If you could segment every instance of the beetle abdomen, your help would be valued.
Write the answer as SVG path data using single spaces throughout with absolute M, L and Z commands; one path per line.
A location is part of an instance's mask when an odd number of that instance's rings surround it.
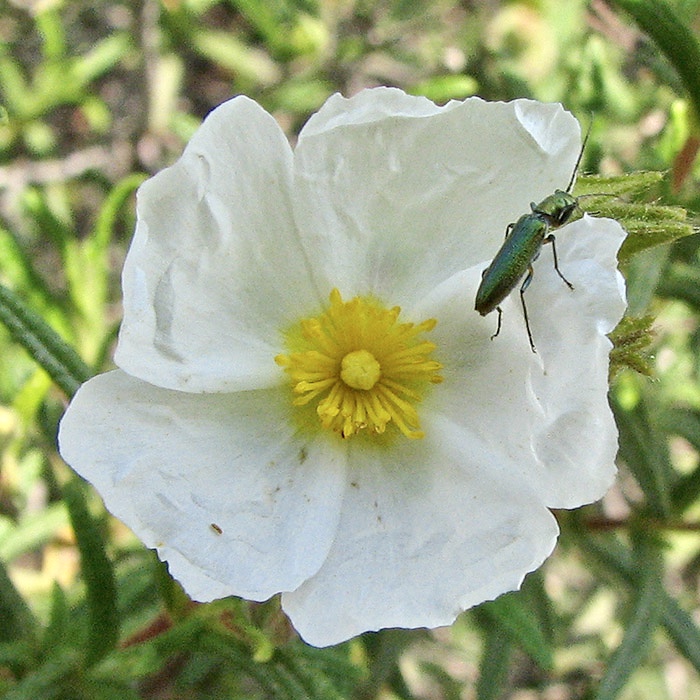
M 476 296 L 475 310 L 483 316 L 494 310 L 514 288 L 527 271 L 530 264 L 537 256 L 549 229 L 545 216 L 537 213 L 522 216 L 513 226 L 511 231 L 491 263 L 484 273 Z

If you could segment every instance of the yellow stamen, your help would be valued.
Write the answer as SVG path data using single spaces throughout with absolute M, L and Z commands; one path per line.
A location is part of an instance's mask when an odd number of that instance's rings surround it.
M 305 406 L 317 399 L 316 412 L 321 426 L 334 431 L 346 438 L 362 433 L 380 435 L 391 425 L 408 438 L 420 438 L 424 436 L 415 406 L 428 386 L 443 381 L 438 372 L 443 366 L 427 357 L 435 350 L 435 345 L 419 338 L 420 334 L 432 330 L 437 322 L 433 318 L 418 324 L 397 323 L 400 307 L 387 309 L 372 297 L 356 297 L 347 302 L 343 301 L 338 289 L 331 291 L 329 308 L 316 317 L 302 320 L 288 335 L 291 353 L 278 355 L 275 360 L 291 378 L 294 406 Z

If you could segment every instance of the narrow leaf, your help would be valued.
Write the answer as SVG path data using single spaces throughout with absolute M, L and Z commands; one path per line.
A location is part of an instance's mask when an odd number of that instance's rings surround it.
M 31 642 L 27 640 L 17 640 L 10 642 L 0 642 L 0 668 L 3 669 L 3 674 L 0 678 L 0 698 L 5 696 L 1 695 L 3 688 L 3 681 L 7 680 L 8 670 L 16 678 L 24 677 L 29 669 L 35 667 L 37 663 L 36 656 L 36 650 Z
M 144 174 L 136 173 L 128 176 L 119 181 L 111 190 L 101 206 L 93 235 L 89 241 L 93 249 L 91 262 L 100 262 L 113 235 L 118 215 L 127 200 L 138 187 L 146 178 Z
M 307 659 L 301 658 L 295 654 L 283 649 L 277 649 L 274 659 L 300 687 L 304 688 L 303 697 L 316 700 L 342 700 L 346 697 L 323 672 L 316 663 L 308 663 Z
M 70 609 L 64 591 L 58 583 L 54 582 L 52 590 L 50 615 L 49 622 L 43 634 L 42 647 L 45 653 L 49 653 L 54 648 L 65 642 L 68 636 L 67 629 L 70 622 Z
M 41 511 L 23 516 L 18 523 L 0 536 L 0 559 L 10 562 L 20 555 L 37 549 L 54 537 L 57 530 L 68 523 L 66 510 L 62 502 L 50 505 Z
M 653 422 L 644 402 L 641 398 L 635 406 L 629 409 L 624 409 L 612 394 L 611 401 L 619 433 L 620 456 L 634 475 L 646 497 L 649 508 L 655 516 L 662 519 L 669 515 L 671 509 L 670 490 L 670 483 L 673 477 L 673 473 L 663 435 Z
M 663 626 L 678 650 L 693 666 L 698 674 L 700 674 L 700 630 L 691 615 L 682 609 L 674 599 L 666 595 L 661 603 Z
M 68 396 L 72 396 L 81 384 L 91 376 L 91 371 L 71 346 L 66 343 L 47 323 L 10 289 L 0 284 L 0 320 L 6 325 L 14 340 L 24 347 L 31 356 L 52 378 L 55 382 Z
M 103 538 L 98 524 L 88 510 L 81 484 L 75 479 L 64 486 L 63 493 L 75 534 L 81 559 L 82 574 L 87 590 L 86 594 L 89 612 L 89 630 L 86 645 L 86 660 L 89 665 L 98 661 L 114 647 L 118 639 L 119 627 L 119 620 L 116 603 L 116 586 L 113 569 L 105 551 Z
M 37 628 L 37 623 L 27 604 L 12 582 L 3 564 L 0 560 L 0 621 L 0 641 L 24 640 L 31 639 Z
M 79 667 L 79 655 L 75 651 L 64 647 L 58 650 L 44 661 L 41 665 L 26 676 L 12 689 L 4 696 L 4 700 L 51 700 L 55 698 L 65 698 L 66 696 L 63 692 L 63 680 L 76 673 Z
M 74 61 L 71 73 L 79 86 L 87 86 L 90 82 L 101 76 L 116 65 L 125 56 L 132 46 L 131 37 L 125 32 L 115 32 L 96 44 L 89 52 Z
M 575 193 L 579 200 L 579 207 L 590 214 L 615 219 L 621 224 L 628 234 L 618 254 L 619 263 L 625 263 L 634 255 L 647 249 L 671 242 L 694 233 L 693 226 L 687 222 L 687 212 L 681 207 L 629 200 L 639 199 L 641 195 L 647 197 L 650 189 L 656 186 L 663 177 L 663 173 L 650 171 L 610 177 L 592 176 L 583 176 L 577 181 Z
M 668 433 L 683 437 L 694 447 L 696 451 L 700 452 L 700 411 L 689 408 L 673 408 L 661 413 L 660 425 Z M 674 513 L 679 515 L 695 504 L 700 497 L 700 466 L 696 466 L 693 470 L 680 476 L 673 484 L 671 495 Z
M 662 297 L 670 298 L 674 298 L 684 302 L 690 306 L 695 310 L 700 310 L 700 272 L 693 266 L 686 263 L 674 262 L 662 279 L 657 289 L 657 294 Z
M 614 536 L 600 537 L 592 537 L 583 526 L 574 531 L 581 550 L 605 576 L 612 579 L 615 584 L 627 587 L 637 586 L 637 577 L 636 566 L 629 552 Z M 663 592 L 657 604 L 661 611 L 661 623 L 678 650 L 700 674 L 700 630 L 690 615 L 681 608 L 675 600 L 667 592 Z
M 632 611 L 626 622 L 623 640 L 611 658 L 596 695 L 596 700 L 613 700 L 623 688 L 631 675 L 638 667 L 645 657 L 651 643 L 651 639 L 660 622 L 664 592 L 659 572 L 662 570 L 658 546 L 654 543 L 649 542 L 644 545 L 645 552 L 637 560 L 636 567 L 641 579 L 634 588 L 636 595 Z
M 27 83 L 20 65 L 12 56 L 6 54 L 5 50 L 0 45 L 0 83 L 3 93 L 3 103 L 12 119 L 23 120 L 27 114 L 31 91 Z
M 485 644 L 482 653 L 476 691 L 477 700 L 497 700 L 502 697 L 504 690 L 513 649 L 513 645 L 510 639 L 499 626 L 494 625 L 484 629 Z
M 13 288 L 31 289 L 33 297 L 37 296 L 46 302 L 52 300 L 52 296 L 45 282 L 35 267 L 33 257 L 25 250 L 17 236 L 7 229 L 0 226 L 0 268 L 3 272 L 3 276 L 12 281 Z
M 650 188 L 660 183 L 664 177 L 664 173 L 659 171 L 640 171 L 623 175 L 610 176 L 594 174 L 582 174 L 576 179 L 575 192 L 576 196 L 592 197 L 599 194 L 619 196 L 626 195 L 645 195 Z
M 527 598 L 520 592 L 513 592 L 501 596 L 494 601 L 485 604 L 480 607 L 480 612 L 490 619 L 507 635 L 516 643 L 520 645 L 529 656 L 543 669 L 550 669 L 554 666 L 551 646 L 539 619 L 534 612 Z
M 691 27 L 678 16 L 675 9 L 664 0 L 612 0 L 613 4 L 623 9 L 633 18 L 640 28 L 652 38 L 677 71 L 694 104 L 696 113 L 700 115 L 700 72 L 697 68 L 700 63 L 700 45 Z

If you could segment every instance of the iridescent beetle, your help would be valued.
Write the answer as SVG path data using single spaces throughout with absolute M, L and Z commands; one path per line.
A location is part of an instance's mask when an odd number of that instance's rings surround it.
M 566 190 L 557 190 L 540 202 L 530 204 L 531 212 L 521 217 L 514 223 L 508 225 L 504 242 L 489 266 L 484 270 L 475 301 L 475 310 L 484 316 L 496 309 L 498 313 L 497 330 L 490 338 L 498 336 L 501 328 L 502 314 L 501 303 L 525 275 L 520 288 L 520 296 L 527 333 L 532 351 L 536 352 L 529 321 L 524 295 L 533 278 L 533 262 L 539 257 L 543 244 L 552 243 L 554 267 L 558 275 L 572 291 L 573 286 L 559 270 L 554 234 L 550 232 L 567 224 L 578 207 L 578 199 L 572 195 L 571 191 L 590 132 L 589 126 Z

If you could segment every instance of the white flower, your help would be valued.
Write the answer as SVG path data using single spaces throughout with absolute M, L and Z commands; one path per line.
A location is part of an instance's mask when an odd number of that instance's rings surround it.
M 584 217 L 557 232 L 559 266 L 576 290 L 570 291 L 556 274 L 547 245 L 526 295 L 537 355 L 529 347 L 517 291 L 503 302 L 503 328 L 495 340 L 496 314 L 481 317 L 473 307 L 482 272 L 503 241 L 505 226 L 569 180 L 580 146 L 580 126 L 561 106 L 531 102 L 489 103 L 475 97 L 443 106 L 384 87 L 345 99 L 336 94 L 307 122 L 293 151 L 273 118 L 248 98 L 238 97 L 212 111 L 177 163 L 145 183 L 139 192 L 137 230 L 123 271 L 124 317 L 116 357 L 119 370 L 98 376 L 79 389 L 60 426 L 60 449 L 67 462 L 98 488 L 108 508 L 159 554 L 192 597 L 203 602 L 232 594 L 260 602 L 281 591 L 283 607 L 305 641 L 323 647 L 370 629 L 449 625 L 462 610 L 515 588 L 551 553 L 559 530 L 549 508 L 572 508 L 601 497 L 615 476 L 616 431 L 607 400 L 608 334 L 624 312 L 624 289 L 614 260 L 625 233 L 611 220 Z

